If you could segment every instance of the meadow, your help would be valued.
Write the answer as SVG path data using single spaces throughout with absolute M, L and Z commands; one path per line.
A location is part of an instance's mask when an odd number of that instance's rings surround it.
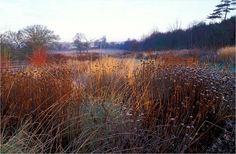
M 117 54 L 102 57 L 95 53 L 85 53 L 74 56 L 67 56 L 59 54 L 35 54 L 30 60 L 30 64 L 23 68 L 13 69 L 7 65 L 1 69 L 1 153 L 45 153 L 57 152 L 61 153 L 68 152 L 88 153 L 113 152 L 141 153 L 150 152 L 160 153 L 175 152 L 179 153 L 188 152 L 235 152 L 235 74 L 228 69 L 235 66 L 235 47 L 227 47 L 220 50 L 214 54 L 210 53 L 206 55 L 199 50 L 189 51 L 159 53 L 147 52 L 143 54 L 132 53 L 128 54 Z M 224 63 L 224 69 L 218 69 L 218 65 Z

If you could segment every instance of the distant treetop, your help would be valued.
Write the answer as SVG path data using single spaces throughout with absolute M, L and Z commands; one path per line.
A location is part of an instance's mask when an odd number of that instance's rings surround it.
M 235 10 L 236 8 L 232 6 L 235 6 L 236 4 L 236 0 L 221 0 L 221 3 L 217 5 L 216 4 L 216 9 L 212 11 L 214 12 L 212 13 L 206 18 L 214 20 L 215 19 L 222 19 L 226 20 L 227 16 L 227 14 L 233 10 Z

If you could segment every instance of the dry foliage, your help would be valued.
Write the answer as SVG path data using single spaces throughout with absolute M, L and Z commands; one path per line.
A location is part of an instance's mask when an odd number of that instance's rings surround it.
M 134 59 L 127 59 L 123 60 L 110 58 L 103 58 L 91 62 L 79 61 L 71 59 L 60 65 L 51 64 L 47 66 L 37 67 L 30 67 L 22 71 L 1 71 L 1 136 L 2 140 L 1 151 L 6 152 L 125 152 L 204 152 L 204 146 L 205 142 L 211 143 L 213 137 L 219 133 L 227 119 L 234 119 L 235 77 L 203 67 L 198 66 L 194 60 L 188 60 L 179 64 L 173 63 L 172 58 L 162 59 L 165 63 L 161 63 L 157 60 L 138 61 Z M 229 129 L 225 131 L 232 133 Z
M 165 65 L 165 64 L 168 65 L 187 65 L 185 66 L 197 65 L 198 63 L 198 59 L 194 57 L 185 57 L 176 55 L 169 53 L 171 54 L 164 54 L 160 56 L 159 55 L 156 59 L 160 64 Z
M 45 65 L 47 60 L 47 50 L 44 48 L 38 48 L 37 50 L 33 52 L 33 53 L 29 58 L 29 64 L 37 66 Z
M 230 46 L 232 47 L 225 47 L 218 50 L 218 55 L 222 61 L 228 61 L 228 63 L 234 63 L 235 65 L 236 55 L 236 47 L 234 46 Z

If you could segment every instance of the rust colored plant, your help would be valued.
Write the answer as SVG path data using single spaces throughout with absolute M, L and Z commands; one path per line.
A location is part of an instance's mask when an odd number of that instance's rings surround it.
M 40 66 L 46 64 L 47 56 L 47 52 L 46 48 L 40 48 L 35 51 L 33 53 L 29 58 L 29 63 L 32 65 L 36 66 Z

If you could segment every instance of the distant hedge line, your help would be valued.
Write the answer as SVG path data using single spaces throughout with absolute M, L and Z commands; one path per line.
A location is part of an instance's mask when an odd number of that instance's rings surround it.
M 151 35 L 140 41 L 132 40 L 128 40 L 112 47 L 132 51 L 136 51 L 157 50 L 180 49 L 198 48 L 211 49 L 219 48 L 224 46 L 233 45 L 235 44 L 235 15 L 229 19 L 224 20 L 220 23 L 212 23 L 208 24 L 201 22 L 185 30 L 180 29 L 169 32 L 164 33 L 158 32 L 153 32 Z

